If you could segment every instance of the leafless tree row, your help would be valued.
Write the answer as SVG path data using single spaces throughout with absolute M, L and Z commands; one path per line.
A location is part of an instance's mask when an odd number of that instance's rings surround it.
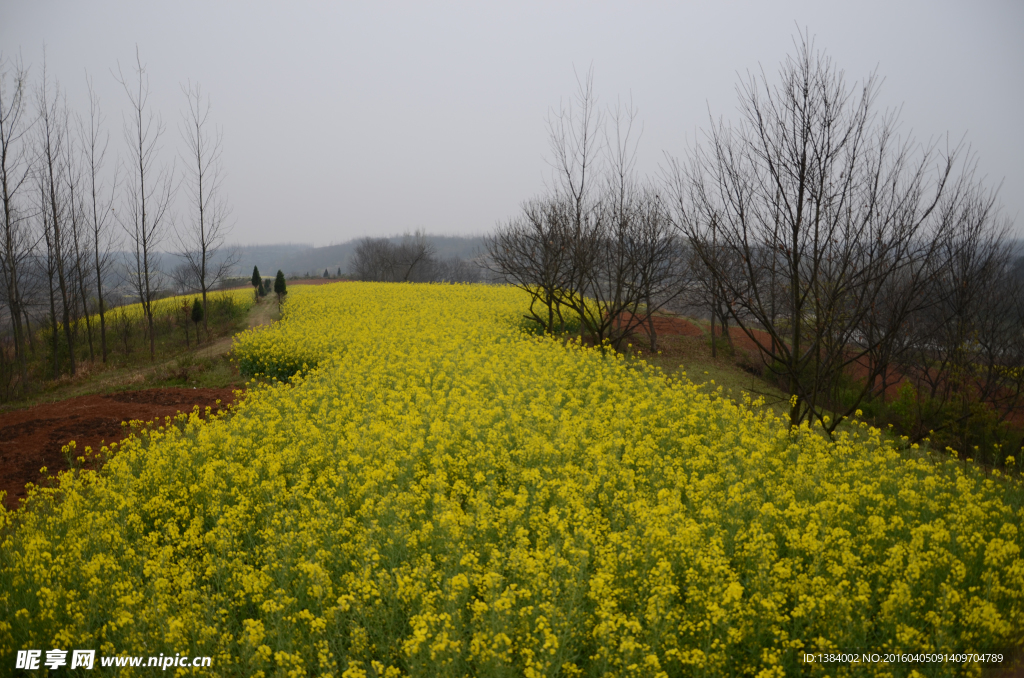
M 873 76 L 855 86 L 846 82 L 842 72 L 805 37 L 772 84 L 764 73 L 750 78 L 740 89 L 742 119 L 737 124 L 714 123 L 687 162 L 673 162 L 668 174 L 675 199 L 674 220 L 708 274 L 717 298 L 724 300 L 727 314 L 759 348 L 769 367 L 789 388 L 791 424 L 815 418 L 830 432 L 867 399 L 883 397 L 886 386 L 908 374 L 931 375 L 948 386 L 953 379 L 941 360 L 936 332 L 964 322 L 978 332 L 980 322 L 1010 328 L 1017 291 L 989 310 L 986 321 L 969 320 L 963 304 L 952 314 L 950 279 L 992 289 L 1014 284 L 1007 276 L 1008 243 L 998 226 L 991 198 L 974 178 L 968 153 L 961 147 L 922 146 L 898 135 L 896 115 L 873 111 L 879 81 Z M 975 401 L 993 396 L 992 385 L 976 382 L 968 392 Z M 987 260 L 984 266 L 967 265 L 967 252 Z M 961 333 L 946 350 L 961 351 L 966 339 Z M 961 364 L 972 372 L 983 356 L 977 355 Z M 1011 351 L 998 351 L 1010 372 Z M 995 352 L 984 359 L 992 365 Z
M 45 62 L 35 83 L 21 59 L 0 55 L 0 185 L 3 207 L 3 230 L 0 234 L 0 271 L 3 280 L 0 358 L 11 345 L 19 390 L 24 391 L 30 382 L 29 359 L 36 350 L 36 333 L 45 329 L 48 377 L 77 373 L 79 360 L 108 360 L 107 312 L 110 302 L 141 302 L 147 321 L 151 360 L 155 353 L 152 304 L 163 285 L 157 259 L 168 235 L 175 234 L 183 258 L 193 270 L 194 291 L 205 294 L 223 275 L 223 265 L 210 266 L 227 233 L 227 204 L 221 188 L 220 133 L 211 130 L 208 101 L 197 84 L 182 87 L 188 105 L 181 130 L 186 168 L 183 177 L 159 155 L 165 126 L 148 104 L 149 81 L 138 53 L 134 68 L 126 73 L 119 66 L 115 76 L 124 89 L 130 109 L 123 122 L 123 151 L 111 164 L 109 138 L 91 77 L 87 76 L 89 103 L 84 115 L 70 110 L 62 87 L 49 76 Z M 175 195 L 182 185 L 190 212 L 187 217 L 175 218 Z M 129 287 L 133 294 L 111 296 L 112 288 Z
M 876 111 L 877 77 L 854 84 L 805 36 L 799 36 L 795 53 L 772 79 L 762 71 L 739 86 L 740 120 L 731 123 L 715 120 L 686 159 L 670 159 L 658 182 L 639 181 L 634 174 L 635 112 L 627 106 L 602 113 L 596 106 L 590 77 L 581 83 L 575 101 L 548 119 L 557 185 L 546 196 L 526 203 L 520 215 L 499 227 L 488 244 L 491 265 L 505 280 L 531 293 L 530 320 L 551 333 L 575 323 L 597 343 L 607 340 L 617 347 L 674 297 L 704 306 L 715 323 L 734 324 L 759 348 L 766 372 L 789 390 L 791 424 L 816 419 L 831 433 L 841 420 L 869 401 L 886 398 L 886 389 L 908 379 L 918 387 L 918 407 L 960 408 L 966 418 L 981 401 L 1004 417 L 1019 403 L 1024 386 L 1024 296 L 1014 263 L 1019 257 L 996 210 L 994 197 L 975 177 L 971 153 L 961 145 L 922 144 L 900 135 L 896 114 Z
M 0 255 L 0 270 L 3 276 L 3 294 L 11 319 L 15 359 L 21 383 L 27 381 L 27 334 L 31 331 L 22 324 L 24 307 L 22 302 L 26 293 L 23 272 L 28 265 L 26 260 L 35 244 L 27 223 L 29 212 L 20 196 L 29 185 L 30 165 L 24 140 L 29 128 L 29 113 L 26 106 L 27 86 L 27 73 L 20 61 L 11 61 L 0 56 L 0 187 L 3 209 L 2 251 Z

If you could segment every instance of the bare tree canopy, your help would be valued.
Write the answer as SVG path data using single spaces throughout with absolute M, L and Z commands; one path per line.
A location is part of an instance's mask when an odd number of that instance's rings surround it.
M 12 61 L 0 53 L 0 197 L 4 209 L 0 247 L 0 269 L 3 285 L 2 294 L 10 314 L 15 350 L 15 359 L 18 365 L 21 390 L 25 389 L 27 382 L 26 332 L 22 324 L 25 265 L 34 245 L 26 223 L 26 210 L 18 208 L 18 195 L 30 175 L 31 167 L 23 140 L 31 125 L 25 105 L 28 72 L 20 60 Z
M 188 110 L 182 115 L 181 134 L 186 146 L 182 158 L 185 171 L 184 184 L 189 203 L 189 216 L 177 233 L 178 249 L 188 273 L 184 276 L 175 276 L 180 284 L 187 280 L 191 286 L 186 292 L 200 291 L 202 295 L 204 330 L 208 331 L 207 295 L 229 272 L 239 259 L 232 254 L 226 257 L 217 256 L 230 232 L 230 225 L 227 221 L 230 210 L 223 193 L 221 160 L 222 152 L 222 133 L 220 129 L 211 129 L 209 97 L 204 98 L 201 86 L 190 82 L 181 88 L 188 102 Z
M 164 126 L 150 106 L 148 76 L 137 50 L 135 67 L 131 74 L 118 68 L 113 74 L 132 106 L 122 125 L 128 153 L 110 166 L 109 139 L 92 77 L 84 74 L 89 96 L 85 110 L 71 111 L 66 93 L 49 71 L 44 49 L 42 68 L 32 83 L 23 64 L 0 53 L 0 203 L 3 207 L 0 249 L 0 399 L 27 395 L 33 382 L 75 374 L 86 362 L 106 362 L 110 351 L 108 306 L 141 301 L 151 362 L 156 358 L 157 335 L 165 329 L 154 325 L 152 302 L 167 293 L 167 277 L 177 277 L 189 291 L 205 291 L 215 286 L 234 262 L 222 252 L 228 212 L 220 184 L 221 134 L 209 121 L 209 101 L 197 84 L 182 87 L 189 105 L 182 129 L 187 163 L 185 205 L 195 208 L 177 230 L 187 271 L 161 271 L 158 260 L 175 217 L 175 174 L 173 162 L 163 161 Z M 115 338 L 127 357 L 133 334 L 143 335 L 119 322 Z M 203 309 L 200 317 L 214 332 L 221 328 L 221 312 Z M 115 234 L 122 231 L 128 235 L 124 249 Z
M 507 281 L 529 292 L 532 299 L 527 317 L 549 333 L 567 329 L 566 313 L 595 344 L 609 343 L 617 348 L 646 324 L 653 348 L 656 344 L 652 315 L 680 293 L 687 272 L 682 245 L 672 228 L 667 208 L 656 190 L 637 179 L 634 169 L 639 133 L 635 128 L 636 111 L 631 105 L 615 107 L 604 116 L 597 107 L 592 72 L 580 80 L 575 98 L 548 117 L 549 135 L 556 186 L 547 197 L 524 204 L 521 216 L 499 226 L 487 245 L 492 269 Z
M 38 161 L 37 175 L 42 194 L 41 209 L 42 226 L 46 245 L 47 273 L 50 296 L 53 361 L 54 376 L 60 374 L 58 336 L 62 328 L 66 344 L 70 372 L 73 376 L 76 371 L 75 343 L 72 322 L 72 308 L 74 291 L 70 268 L 74 261 L 70 259 L 72 246 L 71 222 L 76 208 L 72 183 L 65 183 L 65 179 L 74 175 L 73 152 L 69 147 L 72 142 L 68 133 L 68 111 L 62 100 L 58 84 L 51 87 L 44 58 L 42 79 L 37 90 L 37 104 L 38 120 L 36 141 Z M 59 291 L 59 308 L 56 297 Z M 58 323 L 58 307 L 61 319 Z
M 479 282 L 479 267 L 456 256 L 438 260 L 435 248 L 420 230 L 412 234 L 407 234 L 397 243 L 385 238 L 365 238 L 359 241 L 349 263 L 349 273 L 355 279 L 365 281 L 390 282 Z
M 110 252 L 115 243 L 109 224 L 118 185 L 116 170 L 108 190 L 100 177 L 105 163 L 110 135 L 102 131 L 103 118 L 99 106 L 99 99 L 94 90 L 92 77 L 87 76 L 89 95 L 89 107 L 88 122 L 79 115 L 78 120 L 79 138 L 84 154 L 88 198 L 86 217 L 91 238 L 90 243 L 95 278 L 97 307 L 100 324 L 100 339 L 102 359 L 105 364 L 108 357 L 106 333 L 106 306 L 104 296 L 103 277 L 110 264 Z
M 919 304 L 937 239 L 948 225 L 950 211 L 967 184 L 950 178 L 960 149 L 924 148 L 898 135 L 895 113 L 878 114 L 872 109 L 879 82 L 874 74 L 855 86 L 848 83 L 843 73 L 803 35 L 793 56 L 785 60 L 775 83 L 763 72 L 749 77 L 739 88 L 741 120 L 735 125 L 714 121 L 688 164 L 673 163 L 671 177 L 676 199 L 676 223 L 708 270 L 734 321 L 759 347 L 773 369 L 789 383 L 792 424 L 814 417 L 831 430 L 871 389 L 885 362 L 874 361 L 862 392 L 832 421 L 825 412 L 838 404 L 830 398 L 848 366 L 888 352 L 899 337 L 905 317 Z
M 913 410 L 902 426 L 915 441 L 936 434 L 955 441 L 960 449 L 968 450 L 979 441 L 970 439 L 978 431 L 970 425 L 981 415 L 989 415 L 997 422 L 1003 422 L 1020 405 L 1024 390 L 1024 278 L 1014 271 L 1015 249 L 1007 237 L 1009 224 L 998 218 L 994 195 L 975 184 L 946 209 L 950 224 L 936 247 L 934 272 L 923 291 L 924 303 L 909 316 L 904 341 L 894 359 L 899 375 L 905 375 L 912 388 Z
M 117 76 L 130 102 L 130 116 L 124 120 L 123 133 L 127 148 L 125 208 L 118 214 L 118 219 L 127 236 L 133 260 L 127 273 L 129 281 L 141 303 L 147 320 L 151 359 L 155 359 L 155 342 L 152 305 L 156 291 L 155 280 L 158 251 L 168 221 L 173 194 L 173 168 L 158 164 L 159 141 L 165 129 L 159 117 L 148 108 L 149 86 L 148 78 L 137 49 L 135 78 L 130 80 L 119 68 Z

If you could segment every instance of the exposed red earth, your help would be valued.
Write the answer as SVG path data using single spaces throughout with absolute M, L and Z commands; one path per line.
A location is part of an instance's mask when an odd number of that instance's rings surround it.
M 738 349 L 745 350 L 753 356 L 759 354 L 760 350 L 756 342 L 739 327 L 729 326 L 729 336 L 734 347 Z M 771 337 L 769 333 L 759 330 L 753 329 L 751 331 L 758 340 L 766 346 L 771 346 Z M 716 334 L 720 334 L 721 330 L 720 327 L 716 327 Z
M 149 421 L 175 415 L 180 411 L 189 412 L 197 405 L 203 413 L 208 405 L 215 411 L 226 408 L 235 400 L 235 392 L 230 388 L 165 388 L 83 396 L 28 408 L 0 413 L 0 490 L 7 493 L 4 503 L 8 509 L 14 509 L 26 494 L 25 483 L 40 481 L 40 468 L 45 466 L 52 474 L 68 469 L 68 462 L 61 450 L 70 440 L 75 440 L 77 452 L 80 456 L 87 446 L 98 452 L 100 446 L 127 438 L 128 429 L 120 424 L 124 421 L 135 420 Z
M 73 439 L 76 444 L 76 455 L 82 455 L 87 446 L 98 452 L 101 447 L 124 439 L 129 432 L 121 423 L 135 419 L 147 422 L 172 417 L 181 411 L 190 412 L 195 405 L 204 413 L 206 408 L 225 409 L 236 399 L 232 388 L 161 388 L 80 397 L 0 413 L 0 491 L 7 492 L 3 502 L 8 509 L 15 509 L 26 495 L 25 484 L 41 482 L 40 468 L 45 467 L 50 475 L 68 469 L 68 461 L 60 449 Z M 311 278 L 288 281 L 288 285 L 321 285 L 347 281 L 335 279 Z
M 707 332 L 691 321 L 680 317 L 660 316 L 653 316 L 654 329 L 657 335 L 678 335 L 690 337 L 698 337 L 705 336 Z M 753 357 L 760 353 L 757 345 L 744 331 L 732 325 L 729 329 L 729 336 L 735 348 L 745 350 Z M 769 333 L 758 330 L 753 330 L 758 339 L 769 346 L 771 341 Z M 636 328 L 635 332 L 640 335 L 646 335 L 648 328 L 646 320 Z M 716 335 L 721 337 L 721 326 L 716 326 Z M 633 317 L 628 313 L 623 315 L 625 320 L 629 320 Z
M 700 328 L 688 320 L 676 317 L 657 316 L 653 316 L 652 320 L 656 335 L 678 335 L 696 337 L 702 336 L 703 332 Z M 646 322 L 637 329 L 638 334 L 645 334 L 647 330 L 647 324 Z

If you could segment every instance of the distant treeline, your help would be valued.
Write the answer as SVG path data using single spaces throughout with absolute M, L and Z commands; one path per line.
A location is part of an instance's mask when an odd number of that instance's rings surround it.
M 478 260 L 485 252 L 484 236 L 448 236 L 419 233 L 415 235 L 404 235 L 376 238 L 354 239 L 343 243 L 319 247 L 299 244 L 239 245 L 234 247 L 239 263 L 232 275 L 244 277 L 254 264 L 262 270 L 282 270 L 289 278 L 310 275 L 319 276 L 326 270 L 333 276 L 342 275 L 354 278 L 361 277 L 357 270 L 365 260 L 365 254 L 360 254 L 358 250 L 368 241 L 390 243 L 398 247 L 410 239 L 422 241 L 430 250 L 434 259 L 450 262 L 454 257 L 464 261 Z
M 425 234 L 419 232 L 413 235 L 406 235 L 398 242 L 382 238 L 365 238 L 356 242 L 349 266 L 349 276 L 356 280 L 382 282 L 423 282 L 472 283 L 481 281 L 484 268 L 479 259 L 467 260 L 457 255 L 439 256 L 438 249 Z

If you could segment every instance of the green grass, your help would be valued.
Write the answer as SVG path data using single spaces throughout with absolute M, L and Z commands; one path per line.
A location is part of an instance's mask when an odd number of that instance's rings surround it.
M 678 335 L 663 335 L 658 337 L 658 351 L 651 354 L 646 335 L 637 335 L 632 343 L 640 352 L 641 357 L 662 369 L 669 376 L 681 376 L 683 372 L 693 382 L 706 385 L 710 390 L 717 390 L 720 386 L 722 395 L 740 401 L 746 393 L 754 398 L 763 397 L 765 405 L 780 415 L 788 411 L 788 395 L 756 374 L 741 366 L 741 351 L 734 351 L 721 339 L 717 357 L 712 357 L 709 338 L 707 334 L 702 337 L 690 337 Z M 706 322 L 690 321 L 707 331 Z
M 20 409 L 46 402 L 54 402 L 80 396 L 150 388 L 173 387 L 222 388 L 240 385 L 244 380 L 228 356 L 233 335 L 250 326 L 275 321 L 280 315 L 276 304 L 265 301 L 248 309 L 236 310 L 211 319 L 211 339 L 196 345 L 194 333 L 187 348 L 182 328 L 173 324 L 174 319 L 164 317 L 158 324 L 155 361 L 150 362 L 148 348 L 140 327 L 127 352 L 115 344 L 117 337 L 108 334 L 109 357 L 106 365 L 98 359 L 89 362 L 87 350 L 80 359 L 76 375 L 34 382 L 30 395 L 2 404 L 0 410 Z M 44 359 L 37 354 L 33 368 L 38 373 L 42 368 L 38 363 Z

